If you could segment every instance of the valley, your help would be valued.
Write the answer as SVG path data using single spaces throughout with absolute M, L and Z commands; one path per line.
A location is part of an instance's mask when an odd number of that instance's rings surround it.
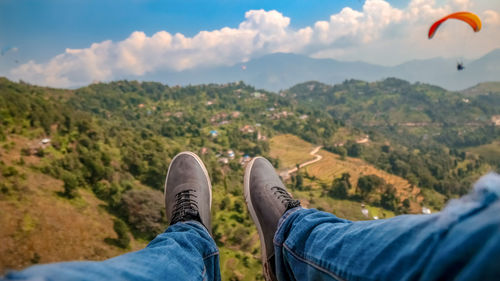
M 0 222 L 3 226 L 0 232 L 0 271 L 19 269 L 32 264 L 69 260 L 100 260 L 145 247 L 149 241 L 168 226 L 163 205 L 163 183 L 168 165 L 177 152 L 188 150 L 196 152 L 206 164 L 213 186 L 213 233 L 220 252 L 223 280 L 262 280 L 259 241 L 256 229 L 248 215 L 243 197 L 242 182 L 245 164 L 253 157 L 261 155 L 269 159 L 283 178 L 290 192 L 308 208 L 317 208 L 351 220 L 383 219 L 397 215 L 421 213 L 424 207 L 438 212 L 448 200 L 464 194 L 479 176 L 499 166 L 492 154 L 498 142 L 498 128 L 489 124 L 490 117 L 498 114 L 495 94 L 467 96 L 473 109 L 466 111 L 461 100 L 466 97 L 430 85 L 412 84 L 400 80 L 388 79 L 374 83 L 351 81 L 332 86 L 311 82 L 291 88 L 280 95 L 255 88 L 241 82 L 180 87 L 151 82 L 121 81 L 94 84 L 74 90 L 46 88 L 0 78 Z M 397 125 L 410 122 L 439 122 L 446 125 L 429 128 Z M 430 115 L 435 103 L 446 104 L 439 115 Z M 478 125 L 470 128 L 465 124 L 472 118 Z M 378 126 L 365 126 L 373 122 Z

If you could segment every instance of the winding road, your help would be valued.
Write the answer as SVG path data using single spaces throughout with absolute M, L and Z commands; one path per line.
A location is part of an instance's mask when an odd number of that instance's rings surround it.
M 284 180 L 288 179 L 290 176 L 290 174 L 297 172 L 298 168 L 300 168 L 302 168 L 306 166 L 317 162 L 321 160 L 322 158 L 322 156 L 316 153 L 322 148 L 322 146 L 318 146 L 314 148 L 309 154 L 315 157 L 314 159 L 307 161 L 303 163 L 299 164 L 299 167 L 295 167 L 291 169 L 281 172 L 280 175 L 283 179 Z

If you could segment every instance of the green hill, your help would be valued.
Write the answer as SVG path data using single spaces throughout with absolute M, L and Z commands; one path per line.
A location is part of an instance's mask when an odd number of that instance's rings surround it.
M 411 84 L 405 81 L 393 78 L 371 83 L 354 80 L 348 80 L 343 83 L 332 86 L 316 82 L 309 82 L 297 85 L 286 91 L 282 94 L 298 100 L 302 105 L 309 105 L 326 111 L 333 117 L 340 120 L 349 127 L 355 128 L 367 132 L 372 140 L 384 139 L 391 144 L 404 146 L 406 150 L 418 150 L 420 155 L 425 150 L 444 150 L 450 153 L 459 154 L 467 148 L 491 143 L 500 137 L 500 128 L 494 124 L 500 113 L 500 93 L 493 90 L 497 84 L 493 83 L 480 84 L 476 88 L 491 89 L 487 93 L 470 96 L 457 92 L 451 92 L 435 86 L 417 83 Z M 365 158 L 374 164 L 377 160 L 367 154 Z M 444 165 L 440 165 L 445 169 L 451 169 Z M 462 172 L 460 177 L 464 176 Z
M 361 203 L 366 203 L 372 216 L 387 217 L 400 213 L 417 212 L 422 204 L 439 210 L 446 199 L 466 192 L 471 181 L 490 166 L 472 155 L 466 155 L 455 149 L 417 144 L 412 146 L 365 126 L 347 126 L 348 122 L 317 103 L 311 104 L 300 97 L 292 98 L 258 90 L 242 83 L 173 87 L 151 82 L 119 81 L 106 84 L 95 84 L 75 90 L 51 89 L 0 79 L 0 223 L 7 226 L 0 229 L 0 240 L 9 242 L 0 245 L 0 271 L 40 263 L 72 259 L 102 259 L 142 247 L 166 227 L 162 193 L 163 182 L 169 162 L 180 151 L 189 150 L 198 153 L 207 166 L 213 185 L 213 231 L 216 242 L 220 248 L 223 279 L 248 280 L 262 279 L 258 235 L 247 213 L 242 193 L 243 168 L 248 156 L 262 155 L 269 158 L 279 171 L 296 162 L 311 159 L 307 149 L 290 159 L 272 143 L 285 133 L 295 139 L 290 145 L 307 141 L 307 147 L 323 146 L 329 151 L 322 151 L 329 164 L 341 166 L 335 173 L 325 173 L 325 165 L 311 166 L 291 175 L 287 182 L 292 192 L 309 206 L 331 211 L 349 219 L 367 219 L 360 213 Z M 52 250 L 55 243 L 61 246 L 60 254 Z M 354 120 L 364 120 L 357 114 L 351 114 Z M 357 188 L 360 177 L 364 189 Z M 372 114 L 368 105 L 363 111 Z M 367 167 L 356 171 L 353 166 Z M 371 83 L 360 87 L 375 87 Z M 399 88 L 398 84 L 392 86 L 396 92 Z M 396 181 L 391 174 L 400 175 Z M 399 182 L 405 182 L 402 190 Z M 365 104 L 372 102 L 366 97 Z M 363 140 L 368 133 L 369 140 Z
M 488 95 L 491 93 L 500 93 L 500 82 L 484 82 L 476 85 L 460 92 L 464 94 L 465 95 L 471 96 L 484 95 Z
M 411 84 L 405 81 L 393 78 L 373 83 L 354 80 L 348 80 L 341 84 L 331 86 L 315 82 L 309 82 L 297 85 L 286 91 L 286 95 L 296 97 L 299 101 L 309 103 L 326 110 L 333 116 L 355 126 L 363 128 L 391 126 L 420 127 L 426 128 L 439 127 L 467 126 L 476 127 L 491 124 L 491 115 L 500 114 L 500 110 L 496 105 L 483 102 L 480 97 L 466 97 L 461 93 L 448 91 L 438 87 L 420 83 Z M 500 98 L 497 92 L 491 92 L 496 101 Z M 487 85 L 497 85 L 491 83 Z
M 170 87 L 156 83 L 142 83 L 122 81 L 108 84 L 97 84 L 72 91 L 45 88 L 15 83 L 2 79 L 0 83 L 0 144 L 1 220 L 9 222 L 12 227 L 2 229 L 1 237 L 9 237 L 9 242 L 0 248 L 2 258 L 1 269 L 18 268 L 34 263 L 71 259 L 103 259 L 125 251 L 139 248 L 167 226 L 161 192 L 168 163 L 179 151 L 190 150 L 199 154 L 207 165 L 213 183 L 214 237 L 221 249 L 224 279 L 236 278 L 246 280 L 262 279 L 259 256 L 259 242 L 255 228 L 248 216 L 242 194 L 243 156 L 269 155 L 269 138 L 281 131 L 293 132 L 311 140 L 321 140 L 321 134 L 334 131 L 338 127 L 328 115 L 302 108 L 293 108 L 285 98 L 241 84 Z M 91 232 L 76 232 L 92 222 L 93 215 L 88 214 L 88 221 L 76 220 L 71 224 L 65 220 L 52 219 L 65 235 L 45 240 L 30 234 L 40 232 L 50 236 L 48 224 L 52 213 L 37 209 L 48 205 L 63 206 L 69 210 L 66 214 L 87 214 L 93 206 L 106 214 L 97 230 L 105 227 L 107 231 L 93 237 L 91 242 L 81 243 L 82 247 L 93 242 L 90 254 L 80 248 L 68 248 L 59 256 L 49 250 L 55 238 L 73 241 L 87 240 Z M 326 120 L 308 127 L 308 122 L 299 118 L 299 113 L 317 116 Z M 21 245 L 36 245 L 23 251 L 27 253 L 14 260 L 16 246 Z M 233 150 L 236 156 L 233 160 L 228 154 L 228 150 Z M 31 196 L 31 189 L 41 190 L 39 194 Z M 38 195 L 46 203 L 35 204 Z M 40 183 L 31 179 L 43 176 Z

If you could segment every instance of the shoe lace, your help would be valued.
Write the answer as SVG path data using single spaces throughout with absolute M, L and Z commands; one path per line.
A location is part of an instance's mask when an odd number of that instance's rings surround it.
M 199 215 L 197 201 L 194 199 L 197 198 L 196 191 L 193 189 L 188 189 L 180 192 L 175 195 L 176 202 L 174 206 L 172 218 L 170 225 L 174 224 L 180 221 L 195 220 L 201 221 Z
M 287 210 L 296 207 L 300 206 L 300 201 L 298 200 L 293 199 L 289 193 L 283 188 L 278 186 L 274 186 L 270 189 L 274 191 L 273 194 L 278 197 L 277 198 L 277 199 L 282 201 L 280 202 L 285 205 Z

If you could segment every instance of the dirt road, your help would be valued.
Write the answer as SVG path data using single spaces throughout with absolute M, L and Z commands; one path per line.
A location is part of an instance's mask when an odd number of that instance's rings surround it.
M 315 158 L 312 160 L 307 161 L 303 163 L 299 164 L 299 168 L 302 168 L 306 166 L 317 162 L 321 160 L 322 158 L 322 156 L 316 153 L 323 147 L 321 146 L 317 146 L 319 147 L 315 147 L 310 153 L 310 155 L 314 156 Z M 282 172 L 281 171 L 280 175 L 284 180 L 288 179 L 290 176 L 290 174 L 297 172 L 298 168 L 296 167 L 293 168 Z

